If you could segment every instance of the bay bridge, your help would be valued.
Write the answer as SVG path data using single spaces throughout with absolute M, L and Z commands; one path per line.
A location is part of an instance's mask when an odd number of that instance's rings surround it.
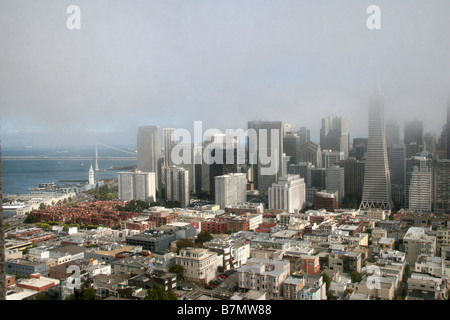
M 126 160 L 133 161 L 137 161 L 137 153 L 120 149 L 118 148 L 106 145 L 100 142 L 96 142 L 95 147 L 95 155 L 91 156 L 81 155 L 68 155 L 69 151 L 59 151 L 49 154 L 26 156 L 8 156 L 2 155 L 1 158 L 2 161 L 13 160 L 17 161 L 24 160 L 52 160 L 61 161 L 70 160 L 91 161 L 95 163 L 95 171 L 101 171 L 98 165 L 98 161 L 107 160 L 119 161 Z M 98 156 L 98 145 L 100 145 L 113 150 L 118 151 L 122 153 L 127 154 L 127 156 Z

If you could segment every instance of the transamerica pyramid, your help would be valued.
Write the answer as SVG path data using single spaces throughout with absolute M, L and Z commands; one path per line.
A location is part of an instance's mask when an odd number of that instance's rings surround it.
M 380 88 L 378 80 L 377 85 L 373 95 L 369 98 L 369 117 L 368 122 L 369 130 L 367 151 L 366 155 L 365 170 L 362 201 L 360 207 L 361 210 L 370 209 L 391 210 L 392 204 L 390 176 L 385 135 L 384 100 L 380 93 Z

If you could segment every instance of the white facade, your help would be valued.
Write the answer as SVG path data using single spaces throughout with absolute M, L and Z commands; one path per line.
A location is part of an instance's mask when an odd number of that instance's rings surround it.
M 282 177 L 268 189 L 269 209 L 273 209 L 282 210 L 286 211 L 290 213 L 296 213 L 301 210 L 305 207 L 306 199 L 306 188 L 304 179 L 297 175 L 287 175 Z
M 231 173 L 233 174 L 224 175 L 215 177 L 215 201 L 220 207 L 222 210 L 228 206 L 233 206 L 242 203 L 246 203 L 246 186 L 247 182 L 246 175 L 242 173 Z
M 411 178 L 408 188 L 409 186 L 409 209 L 413 211 L 420 212 L 431 212 L 432 208 L 432 203 L 433 199 L 432 192 L 432 172 L 431 168 L 427 164 L 427 157 L 414 157 L 417 162 L 418 160 L 418 166 L 414 166 L 411 174 Z
M 337 165 L 330 166 L 326 170 L 326 191 L 329 193 L 337 193 L 337 201 L 341 206 L 345 193 L 345 183 L 344 168 Z
M 120 172 L 118 175 L 119 195 L 119 199 L 123 201 L 140 200 L 148 202 L 152 202 L 156 201 L 156 177 L 155 173 L 151 172 Z
M 189 171 L 179 167 L 173 166 L 166 168 L 165 172 L 166 184 L 166 199 L 170 201 L 177 201 L 180 203 L 180 207 L 185 208 L 189 206 Z
M 262 259 L 253 258 L 248 260 L 246 265 L 238 269 L 238 284 L 240 288 L 251 290 L 265 291 L 269 299 L 283 299 L 283 282 L 289 277 L 290 267 L 289 261 Z
M 215 279 L 216 272 L 218 265 L 218 258 L 217 253 L 210 251 L 206 249 L 194 248 L 186 248 L 181 250 L 179 255 L 176 258 L 176 263 L 184 267 L 185 271 L 182 276 L 188 281 L 203 283 L 207 283 L 214 279 Z
M 94 185 L 95 183 L 94 175 L 94 171 L 92 167 L 92 163 L 90 166 L 89 173 L 89 185 Z

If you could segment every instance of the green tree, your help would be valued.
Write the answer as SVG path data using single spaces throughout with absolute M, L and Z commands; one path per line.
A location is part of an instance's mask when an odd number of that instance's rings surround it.
M 35 298 L 35 300 L 50 300 L 50 299 L 45 293 L 42 293 L 38 294 Z
M 181 249 L 189 247 L 194 247 L 194 243 L 188 239 L 182 238 L 176 242 L 177 249 Z
M 328 299 L 331 300 L 335 300 L 336 298 L 330 291 L 331 279 L 327 273 L 323 272 L 322 274 L 323 280 L 326 284 L 326 294 Z
M 178 298 L 176 294 L 172 292 L 168 292 L 167 294 L 168 300 L 178 300 Z
M 202 243 L 210 241 L 214 238 L 213 237 L 208 231 L 201 231 L 197 236 L 197 238 L 196 242 L 198 243 Z
M 83 300 L 95 300 L 95 289 L 91 287 L 90 288 L 86 288 L 83 292 Z
M 352 271 L 351 274 L 351 279 L 353 283 L 357 283 L 362 281 L 362 274 L 356 271 Z
M 174 264 L 167 270 L 171 273 L 172 273 L 176 274 L 177 278 L 177 280 L 181 280 L 183 277 L 184 271 L 185 273 L 185 268 L 182 266 L 178 264 Z
M 35 220 L 32 214 L 29 213 L 24 220 L 24 223 L 28 224 L 32 224 L 35 223 Z
M 39 208 L 39 210 L 45 210 L 47 207 L 44 203 L 40 203 Z

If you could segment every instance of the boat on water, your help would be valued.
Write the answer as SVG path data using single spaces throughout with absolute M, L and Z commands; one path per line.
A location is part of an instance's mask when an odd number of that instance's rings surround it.
M 5 210 L 11 210 L 16 209 L 23 208 L 25 207 L 25 203 L 23 202 L 12 201 L 10 202 L 6 202 L 2 204 L 2 208 Z

